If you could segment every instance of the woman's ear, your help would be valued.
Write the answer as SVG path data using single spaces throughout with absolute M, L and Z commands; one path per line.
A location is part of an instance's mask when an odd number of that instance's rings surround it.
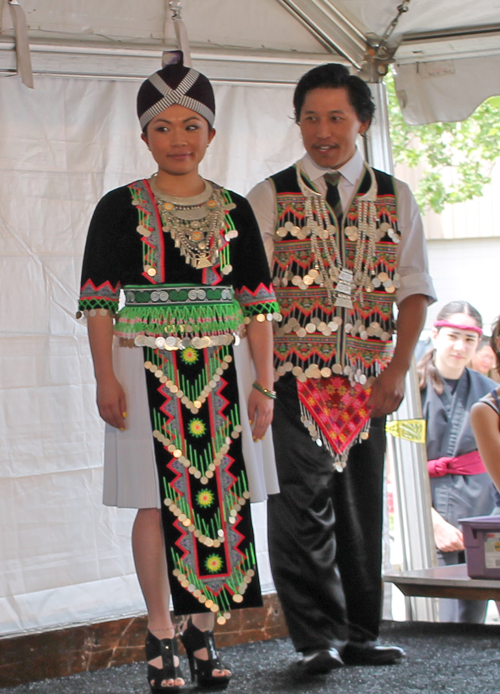
M 148 147 L 149 150 L 149 145 L 147 136 L 143 131 L 141 134 L 141 138 L 145 143 Z
M 216 131 L 215 128 L 211 128 L 209 132 L 208 140 L 208 144 L 210 144 L 215 136 L 216 135 Z

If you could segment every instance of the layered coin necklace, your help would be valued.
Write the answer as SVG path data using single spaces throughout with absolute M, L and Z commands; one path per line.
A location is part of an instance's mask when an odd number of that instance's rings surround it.
M 187 263 L 197 269 L 204 269 L 217 264 L 220 247 L 225 244 L 225 239 L 221 232 L 224 227 L 225 211 L 235 206 L 225 204 L 219 190 L 214 188 L 209 182 L 205 180 L 205 190 L 199 195 L 187 198 L 181 198 L 168 195 L 160 191 L 153 176 L 150 180 L 150 184 L 158 204 L 164 231 L 170 234 L 181 254 L 185 258 Z M 231 266 L 227 265 L 220 270 L 224 275 L 231 271 Z
M 299 163 L 297 167 L 297 180 L 302 193 L 305 198 L 305 225 L 301 230 L 302 235 L 311 237 L 311 247 L 314 258 L 314 267 L 303 279 L 304 288 L 315 282 L 326 289 L 329 303 L 338 307 L 352 309 L 354 297 L 361 301 L 363 289 L 368 292 L 373 291 L 372 275 L 375 275 L 374 263 L 375 259 L 375 243 L 387 232 L 377 229 L 377 215 L 375 202 L 377 198 L 377 183 L 372 169 L 366 166 L 371 178 L 370 190 L 364 195 L 357 198 L 356 204 L 358 209 L 358 226 L 347 226 L 344 231 L 348 239 L 356 243 L 353 269 L 344 266 L 337 241 L 337 226 L 331 223 L 325 199 L 321 194 L 307 186 L 303 178 Z

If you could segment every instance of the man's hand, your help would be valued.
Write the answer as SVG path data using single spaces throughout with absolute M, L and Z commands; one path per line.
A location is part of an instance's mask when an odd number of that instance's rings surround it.
M 432 511 L 432 517 L 434 532 L 434 536 L 436 547 L 443 552 L 464 551 L 464 546 L 463 535 L 461 531 L 449 523 L 433 508 Z
M 397 367 L 391 362 L 375 381 L 372 387 L 372 391 L 368 401 L 367 406 L 372 408 L 370 413 L 370 417 L 380 417 L 394 412 L 399 406 L 404 396 L 405 384 L 405 371 Z
M 372 408 L 370 417 L 379 417 L 392 413 L 399 407 L 404 395 L 404 383 L 406 373 L 410 365 L 414 349 L 425 320 L 426 311 L 428 303 L 428 297 L 420 294 L 414 294 L 407 297 L 400 303 L 397 321 L 397 339 L 394 354 L 390 363 L 374 383 L 368 403 Z

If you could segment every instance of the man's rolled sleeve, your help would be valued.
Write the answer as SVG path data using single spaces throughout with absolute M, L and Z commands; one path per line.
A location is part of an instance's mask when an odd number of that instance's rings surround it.
M 396 300 L 399 305 L 406 298 L 414 294 L 421 294 L 427 296 L 430 304 L 436 301 L 436 294 L 433 283 L 428 271 L 428 262 L 426 245 L 421 216 L 416 202 L 408 186 L 399 180 L 395 180 L 398 203 L 398 223 L 401 234 L 401 240 L 398 247 L 397 264 L 400 277 L 400 286 L 396 293 Z

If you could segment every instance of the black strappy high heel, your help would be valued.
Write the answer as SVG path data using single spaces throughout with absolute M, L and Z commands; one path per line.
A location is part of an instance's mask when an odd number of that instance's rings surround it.
M 175 637 L 172 639 L 159 639 L 148 630 L 145 645 L 146 658 L 148 662 L 160 656 L 162 659 L 162 667 L 158 668 L 148 663 L 148 681 L 152 694 L 164 694 L 169 693 L 174 694 L 180 691 L 183 685 L 162 685 L 162 681 L 175 680 L 182 677 L 182 673 L 179 665 L 174 665 L 174 656 L 178 656 L 177 641 Z
M 221 689 L 226 688 L 231 678 L 231 675 L 219 676 L 214 676 L 212 673 L 214 669 L 221 670 L 225 669 L 220 663 L 218 655 L 215 648 L 214 635 L 213 630 L 207 631 L 201 631 L 193 624 L 191 618 L 189 618 L 186 629 L 180 634 L 180 638 L 185 648 L 189 663 L 192 681 L 193 683 L 196 679 L 197 683 L 200 688 L 217 688 Z M 207 649 L 208 659 L 204 660 L 194 656 L 194 652 L 205 648 Z

